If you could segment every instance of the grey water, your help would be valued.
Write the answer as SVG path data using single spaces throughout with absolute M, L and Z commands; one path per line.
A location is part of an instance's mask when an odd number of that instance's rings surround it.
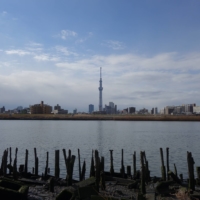
M 72 154 L 76 156 L 73 178 L 78 179 L 78 156 L 77 149 L 80 148 L 81 158 L 81 163 L 86 160 L 86 178 L 89 174 L 92 150 L 98 149 L 100 156 L 104 156 L 105 162 L 105 170 L 109 172 L 110 160 L 110 155 L 109 150 L 113 149 L 114 167 L 115 172 L 119 172 L 121 165 L 121 149 L 124 149 L 124 166 L 130 165 L 133 166 L 132 155 L 136 150 L 137 162 L 137 169 L 140 170 L 140 163 L 139 159 L 140 151 L 145 151 L 151 172 L 151 176 L 161 176 L 160 168 L 161 164 L 159 147 L 163 148 L 165 162 L 166 164 L 166 148 L 169 147 L 169 154 L 170 170 L 174 170 L 173 165 L 176 164 L 178 174 L 182 173 L 184 178 L 188 178 L 187 167 L 187 151 L 191 151 L 195 162 L 195 166 L 200 166 L 200 122 L 162 122 L 140 121 L 57 121 L 29 120 L 0 120 L 0 159 L 5 149 L 12 147 L 12 157 L 14 161 L 15 148 L 18 147 L 18 156 L 17 165 L 24 164 L 25 160 L 25 149 L 29 150 L 28 170 L 31 172 L 34 165 L 34 148 L 37 148 L 37 152 L 39 160 L 39 174 L 44 173 L 46 161 L 46 152 L 49 151 L 49 160 L 50 174 L 54 175 L 55 150 L 60 150 L 60 176 L 64 178 L 66 175 L 66 171 L 62 149 L 71 150 Z

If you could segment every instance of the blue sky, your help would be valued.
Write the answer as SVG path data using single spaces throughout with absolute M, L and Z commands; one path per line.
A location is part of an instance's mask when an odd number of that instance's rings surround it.
M 49 0 L 22 0 L 18 1 L 8 0 L 2 0 L 0 4 L 0 91 L 1 95 L 0 106 L 5 106 L 8 110 L 21 105 L 25 107 L 42 101 L 53 106 L 59 104 L 70 111 L 76 108 L 80 111 L 88 111 L 88 105 L 92 103 L 98 109 L 99 68 L 102 67 L 103 73 L 103 104 L 107 104 L 111 101 L 118 105 L 119 110 L 133 105 L 138 109 L 145 107 L 150 109 L 157 106 L 159 110 L 168 105 L 178 105 L 190 103 L 196 103 L 200 105 L 199 95 L 200 87 L 200 27 L 199 23 L 200 15 L 200 1 L 196 0 L 187 1 L 183 0 L 170 0 L 166 1 L 158 0 L 145 1 L 123 0 L 61 0 L 57 1 Z

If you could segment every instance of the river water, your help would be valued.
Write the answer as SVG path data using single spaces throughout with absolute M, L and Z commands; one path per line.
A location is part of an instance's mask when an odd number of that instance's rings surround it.
M 69 148 L 76 157 L 74 168 L 74 178 L 78 180 L 78 156 L 77 149 L 80 148 L 81 158 L 81 163 L 86 160 L 86 177 L 88 177 L 92 150 L 98 149 L 100 156 L 104 156 L 105 162 L 105 170 L 109 172 L 110 160 L 109 150 L 113 148 L 114 168 L 115 172 L 119 172 L 121 165 L 121 149 L 124 149 L 124 166 L 133 165 L 132 160 L 132 155 L 136 150 L 137 162 L 137 169 L 141 168 L 139 159 L 140 151 L 145 151 L 151 173 L 151 176 L 161 176 L 160 168 L 161 164 L 159 148 L 163 148 L 165 162 L 166 164 L 166 148 L 169 147 L 169 154 L 170 170 L 174 170 L 173 165 L 176 164 L 178 174 L 183 173 L 184 178 L 188 178 L 187 169 L 187 151 L 191 151 L 195 162 L 195 166 L 200 166 L 200 122 L 166 122 L 136 121 L 60 121 L 24 120 L 14 121 L 8 120 L 0 120 L 0 156 L 4 155 L 3 152 L 6 148 L 12 147 L 12 157 L 14 161 L 14 153 L 16 146 L 18 149 L 18 160 L 17 164 L 24 164 L 25 160 L 25 150 L 29 149 L 29 154 L 28 167 L 30 172 L 34 166 L 34 148 L 36 147 L 39 160 L 39 175 L 44 172 L 46 161 L 46 152 L 49 151 L 49 161 L 50 173 L 54 175 L 54 170 L 55 150 L 60 150 L 60 176 L 65 177 L 66 173 L 62 150 L 64 147 L 67 152 Z

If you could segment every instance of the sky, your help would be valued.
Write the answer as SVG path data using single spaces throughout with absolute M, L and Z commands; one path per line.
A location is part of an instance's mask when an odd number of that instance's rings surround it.
M 75 108 L 81 112 L 88 112 L 88 105 L 93 103 L 95 110 L 98 110 L 99 98 L 99 79 L 100 67 L 102 67 L 103 93 L 103 105 L 113 102 L 117 105 L 118 109 L 122 109 L 133 106 L 138 110 L 144 108 L 150 109 L 157 106 L 159 110 L 170 105 L 178 105 L 194 103 L 200 106 L 200 11 L 200 0 L 144 0 L 140 1 L 132 0 L 25 0 L 1 0 L 0 7 L 0 107 L 5 106 L 6 110 L 15 108 L 19 106 L 27 107 L 43 100 L 45 104 L 53 106 L 57 104 L 71 112 Z

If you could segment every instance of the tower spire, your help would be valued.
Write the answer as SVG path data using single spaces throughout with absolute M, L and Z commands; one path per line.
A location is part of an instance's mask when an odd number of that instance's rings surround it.
M 102 104 L 103 106 L 102 93 L 103 89 L 102 84 L 102 71 L 101 70 L 102 70 L 100 66 L 100 74 L 99 88 L 99 111 L 103 111 L 103 107 Z

